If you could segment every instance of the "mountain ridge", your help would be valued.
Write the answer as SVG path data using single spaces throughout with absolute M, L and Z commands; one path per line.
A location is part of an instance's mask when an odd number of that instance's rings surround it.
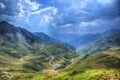
M 16 70 L 23 72 L 34 72 L 43 71 L 45 69 L 52 69 L 52 67 L 53 66 L 49 65 L 49 60 L 51 60 L 51 56 L 55 56 L 54 63 L 53 65 L 57 64 L 61 65 L 58 67 L 65 67 L 71 63 L 71 60 L 70 60 L 73 56 L 74 55 L 71 49 L 68 48 L 68 47 L 61 43 L 46 43 L 43 39 L 36 36 L 32 33 L 23 28 L 16 27 L 13 25 L 3 21 L 1 22 L 0 23 L 0 64 L 4 64 L 0 69 L 7 66 L 7 68 L 13 71 L 17 71 Z M 4 59 L 9 59 L 9 61 L 4 61 Z M 67 63 L 66 61 L 67 59 Z M 12 68 L 13 67 L 15 68 Z

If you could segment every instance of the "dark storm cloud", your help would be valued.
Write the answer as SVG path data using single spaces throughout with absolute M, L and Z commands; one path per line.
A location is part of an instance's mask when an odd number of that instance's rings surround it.
M 96 32 L 100 32 L 109 29 L 114 28 L 118 28 L 119 24 L 120 26 L 120 21 L 119 12 L 120 14 L 119 5 L 119 0 L 88 0 L 59 0 L 55 0 L 54 5 L 56 8 L 57 6 L 58 11 L 57 15 L 54 18 L 53 23 L 52 23 L 50 28 L 52 32 L 67 33 L 75 33 L 75 32 L 80 34 L 84 33 L 88 33 L 92 32 L 92 33 Z M 70 24 L 72 25 L 69 25 Z
M 110 3 L 107 4 L 106 2 L 106 4 L 98 2 L 97 0 L 76 0 L 72 1 L 74 0 L 67 1 L 67 0 L 66 1 L 60 0 L 62 1 L 56 0 L 55 4 L 54 2 L 55 7 L 57 7 L 59 12 L 57 16 L 56 17 L 55 16 L 56 26 L 63 25 L 71 23 L 76 24 L 74 23 L 79 23 L 81 21 L 90 21 L 98 19 L 111 19 L 117 17 L 119 13 L 118 7 L 116 6 L 116 2 Z
M 29 14 L 29 12 L 33 10 L 33 11 L 39 9 L 39 8 L 41 5 L 42 4 L 37 4 L 36 2 L 29 0 L 0 0 L 0 19 L 3 20 L 9 21 L 10 19 L 11 21 L 14 20 L 12 21 L 18 20 L 16 19 Z

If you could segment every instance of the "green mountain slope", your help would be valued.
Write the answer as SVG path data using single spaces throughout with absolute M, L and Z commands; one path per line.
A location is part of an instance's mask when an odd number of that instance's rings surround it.
M 51 69 L 56 70 L 60 68 L 64 68 L 65 67 L 71 63 L 71 59 L 72 59 L 74 55 L 72 51 L 67 47 L 63 44 L 57 43 L 47 43 L 45 42 L 41 39 L 33 35 L 33 34 L 26 30 L 22 28 L 16 27 L 6 22 L 2 21 L 1 23 L 0 21 L 0 66 L 0 72 L 1 76 L 10 73 L 12 73 L 12 76 L 18 73 L 18 74 L 38 72 L 44 71 L 46 69 Z M 55 65 L 60 65 L 58 66 L 57 66 L 54 68 Z M 8 79 L 3 79 L 3 78 L 1 79 L 6 80 Z M 53 58 L 54 56 L 54 60 Z
M 115 49 L 117 50 L 113 50 L 114 48 L 109 49 L 109 50 L 98 52 L 94 54 L 89 55 L 85 55 L 81 58 L 80 58 L 76 61 L 77 63 L 76 64 L 77 66 L 73 67 L 75 68 L 79 68 L 82 69 L 80 68 L 87 69 L 101 69 L 99 68 L 103 69 L 101 68 L 108 69 L 112 68 L 116 69 L 120 69 L 120 47 L 118 48 Z M 78 65 L 77 64 L 80 64 Z

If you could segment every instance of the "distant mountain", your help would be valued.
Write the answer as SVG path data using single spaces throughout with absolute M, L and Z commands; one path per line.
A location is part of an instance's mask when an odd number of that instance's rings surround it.
M 120 66 L 120 30 L 117 30 L 113 29 L 108 31 L 107 31 L 103 33 L 102 32 L 102 37 L 98 39 L 90 45 L 84 50 L 83 54 L 82 54 L 77 58 L 75 62 L 69 70 L 70 70 L 71 72 L 72 68 L 75 75 L 81 75 L 81 78 L 83 78 L 83 74 L 85 75 L 89 75 L 89 79 L 85 77 L 84 79 L 93 80 L 102 79 L 100 80 L 114 79 L 119 80 L 120 78 L 120 70 L 119 72 Z M 77 78 L 79 77 L 75 76 L 76 79 L 79 79 Z M 83 71 L 78 71 L 81 70 Z M 75 73 L 76 71 L 76 74 Z
M 92 43 L 87 47 L 85 47 L 89 49 L 86 49 L 84 53 L 80 54 L 77 58 L 73 59 L 71 66 L 72 67 L 69 67 L 64 71 L 54 75 L 50 76 L 49 76 L 43 80 L 47 79 L 50 80 L 58 80 L 56 79 L 63 80 L 72 80 L 70 79 L 75 80 L 120 80 L 120 31 L 118 30 L 110 30 L 101 34 L 103 34 L 103 36 L 96 41 Z M 41 76 L 38 78 L 42 79 Z M 44 75 L 45 74 L 41 75 L 44 76 Z
M 53 41 L 54 42 L 55 40 L 51 38 L 46 35 L 42 34 L 42 37 L 38 37 L 36 36 L 32 33 L 22 28 L 17 27 L 4 21 L 1 21 L 0 24 L 0 65 L 2 65 L 4 66 L 0 66 L 0 71 L 2 71 L 1 69 L 5 67 L 11 71 L 29 72 L 41 71 L 45 69 L 50 69 L 54 68 L 51 66 L 57 64 L 60 66 L 58 67 L 64 67 L 71 63 L 71 58 L 75 57 L 74 56 L 73 52 L 64 44 L 60 43 L 47 43 Z M 52 63 L 51 61 L 52 59 Z M 66 61 L 67 59 L 67 63 Z
M 74 51 L 76 49 L 68 43 L 67 42 L 63 42 L 54 38 L 53 38 L 49 36 L 44 33 L 40 32 L 35 32 L 37 33 L 32 33 L 37 37 L 38 37 L 43 41 L 47 43 L 57 43 L 62 44 L 66 46 L 72 50 Z
M 13 79 L 14 80 L 65 80 L 72 80 L 70 79 L 76 80 L 80 80 L 78 79 L 85 80 L 108 80 L 112 79 L 119 80 L 120 78 L 120 30 L 117 30 L 113 29 L 100 34 L 90 34 L 81 36 L 79 35 L 74 42 L 77 40 L 79 43 L 78 45 L 76 41 L 75 47 L 76 46 L 83 46 L 85 45 L 87 47 L 84 47 L 83 52 L 79 52 L 83 54 L 78 55 L 73 54 L 72 50 L 68 47 L 68 44 L 64 43 L 60 41 L 60 42 L 50 37 L 43 33 L 37 33 L 37 35 L 30 32 L 22 28 L 17 27 L 4 21 L 0 22 L 0 79 L 3 80 Z M 77 58 L 75 57 L 78 56 Z
M 120 31 L 120 30 L 112 29 L 107 31 L 106 31 L 102 33 L 91 34 L 79 35 L 80 36 L 76 38 L 69 42 L 69 44 L 73 46 L 75 48 L 77 49 L 75 50 L 83 49 L 91 45 L 98 40 L 103 39 L 101 38 L 106 38 L 106 37 L 111 35 L 115 33 Z
M 41 32 L 35 32 L 37 33 L 33 33 L 33 34 L 41 39 L 45 42 L 50 43 L 54 43 L 61 42 L 57 40 Z
M 95 35 L 92 35 L 84 36 L 80 39 L 82 39 L 86 42 L 88 42 L 81 45 L 86 45 L 86 47 L 84 47 L 85 52 L 81 52 L 81 49 L 80 51 L 81 55 L 76 58 L 72 61 L 74 63 L 71 66 L 64 71 L 54 75 L 54 78 L 53 76 L 49 76 L 48 80 L 54 80 L 58 79 L 63 80 L 80 80 L 78 79 L 85 80 L 114 80 L 119 80 L 120 78 L 120 30 L 116 30 L 114 29 L 107 31 L 103 33 L 99 34 L 99 36 Z M 90 38 L 91 41 L 89 43 L 89 38 Z M 93 37 L 88 37 L 90 36 L 94 36 Z
M 120 30 L 117 30 L 113 29 L 108 31 L 107 31 L 103 33 L 101 33 L 102 36 L 87 46 L 84 50 L 84 52 L 79 51 L 81 52 L 79 53 L 81 53 L 79 57 L 78 57 L 74 60 L 72 65 L 70 66 L 73 66 L 69 68 L 65 71 L 61 73 L 58 73 L 57 76 L 53 77 L 49 77 L 50 80 L 58 79 L 63 80 L 61 79 L 65 80 L 63 79 L 71 80 L 69 79 L 77 80 L 81 79 L 82 80 L 120 80 Z
M 57 39 L 63 42 L 68 43 L 74 39 L 80 36 L 80 34 L 76 34 L 68 33 L 61 33 L 57 32 L 59 33 L 52 33 L 54 34 L 50 33 L 50 35 L 55 39 Z
M 111 48 L 114 47 L 120 46 L 120 30 L 117 30 L 114 29 L 107 31 L 101 34 L 102 36 L 94 42 L 90 44 L 86 50 L 87 53 L 91 53 L 101 51 L 103 51 Z
M 77 49 L 78 48 L 89 44 L 100 38 L 102 35 L 99 33 L 95 34 L 91 34 L 81 35 L 70 42 L 71 45 Z

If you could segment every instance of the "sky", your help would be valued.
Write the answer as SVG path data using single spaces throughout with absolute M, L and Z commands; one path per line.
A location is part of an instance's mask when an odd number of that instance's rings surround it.
M 3 20 L 15 25 L 26 29 L 32 32 L 43 32 L 50 35 L 59 34 L 83 34 L 96 33 L 103 32 L 110 29 L 120 29 L 120 9 L 119 4 L 120 6 L 120 0 L 0 0 L 0 20 Z

